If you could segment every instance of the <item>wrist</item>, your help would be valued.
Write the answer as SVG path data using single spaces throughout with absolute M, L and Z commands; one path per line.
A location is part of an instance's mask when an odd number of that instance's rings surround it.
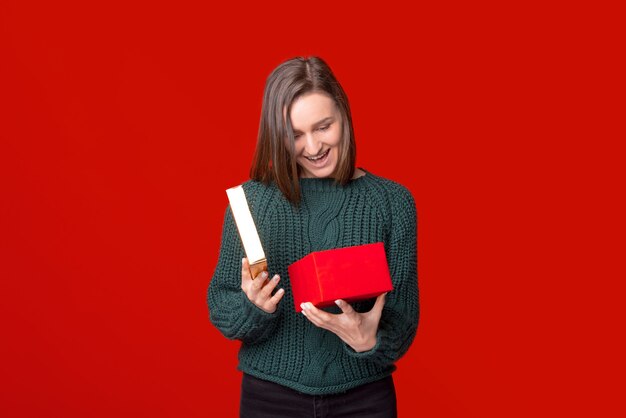
M 352 348 L 355 352 L 360 353 L 372 350 L 376 345 L 377 341 L 376 336 L 374 336 L 358 344 L 351 345 Z

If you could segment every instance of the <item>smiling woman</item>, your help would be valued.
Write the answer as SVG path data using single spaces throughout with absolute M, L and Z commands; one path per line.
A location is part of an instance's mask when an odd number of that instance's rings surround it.
M 291 202 L 297 204 L 301 199 L 299 179 L 303 177 L 327 177 L 335 179 L 337 184 L 346 185 L 355 175 L 356 151 L 350 108 L 348 98 L 343 89 L 326 63 L 318 57 L 309 57 L 308 59 L 298 58 L 286 61 L 276 68 L 268 77 L 265 88 L 257 145 L 250 173 L 250 178 L 264 183 L 275 182 L 285 197 Z M 327 166 L 332 161 L 315 161 L 315 157 L 328 157 L 321 154 L 331 148 L 331 144 L 334 149 L 332 169 Z M 357 176 L 362 175 L 362 171 L 356 170 Z
M 416 334 L 419 315 L 416 256 L 416 211 L 412 195 L 404 186 L 355 166 L 356 150 L 348 99 L 329 67 L 318 57 L 291 59 L 278 66 L 268 78 L 265 88 L 257 145 L 250 180 L 242 184 L 264 248 L 268 270 L 253 278 L 230 208 L 226 208 L 219 260 L 209 287 L 208 300 L 211 321 L 226 337 L 241 340 L 238 369 L 242 371 L 240 417 L 296 417 L 322 414 L 327 417 L 395 417 L 397 413 L 395 391 L 392 375 L 397 360 L 406 353 Z M 307 302 L 301 304 L 302 316 L 294 308 L 288 266 L 312 252 L 376 243 L 383 242 L 394 291 L 371 299 L 352 303 L 337 299 L 333 308 L 322 310 Z
M 302 96 L 292 103 L 291 118 L 294 136 L 294 155 L 301 170 L 301 177 L 332 177 L 338 163 L 342 131 L 341 117 L 333 99 L 322 93 L 314 92 Z

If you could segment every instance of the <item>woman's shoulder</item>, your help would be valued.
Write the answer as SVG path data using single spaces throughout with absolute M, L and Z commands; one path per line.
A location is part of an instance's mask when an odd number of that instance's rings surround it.
M 413 196 L 409 188 L 399 182 L 399 181 L 378 175 L 366 170 L 365 169 L 366 175 L 362 178 L 368 180 L 365 182 L 369 193 L 378 194 L 382 198 L 389 202 L 410 204 L 414 204 Z
M 275 193 L 278 189 L 273 182 L 267 184 L 253 179 L 249 179 L 241 184 L 247 196 L 249 194 L 254 196 L 259 197 L 263 195 Z
M 284 200 L 280 191 L 274 183 L 265 184 L 265 183 L 251 179 L 250 179 L 241 184 L 243 188 L 248 204 L 253 215 L 257 219 L 263 219 L 278 205 Z
M 409 188 L 398 181 L 371 173 L 367 171 L 367 176 L 369 201 L 376 207 L 382 219 L 386 220 L 388 227 L 392 229 L 404 225 L 417 222 L 417 211 L 414 197 Z

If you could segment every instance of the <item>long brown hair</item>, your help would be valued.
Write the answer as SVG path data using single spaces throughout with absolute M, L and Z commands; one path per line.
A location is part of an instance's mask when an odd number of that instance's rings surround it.
M 293 102 L 302 95 L 313 92 L 321 92 L 333 99 L 341 115 L 343 131 L 339 147 L 339 161 L 332 176 L 337 184 L 345 185 L 354 176 L 356 157 L 356 150 L 350 108 L 347 96 L 328 65 L 319 57 L 312 56 L 307 58 L 297 57 L 287 60 L 274 69 L 266 81 L 256 148 L 250 172 L 251 179 L 269 184 L 272 180 L 291 203 L 298 204 L 301 196 L 299 184 L 300 169 L 294 156 L 294 137 L 291 122 L 290 113 Z

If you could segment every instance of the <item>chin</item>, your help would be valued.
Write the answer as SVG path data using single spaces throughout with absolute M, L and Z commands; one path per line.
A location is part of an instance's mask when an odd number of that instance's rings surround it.
M 336 165 L 329 165 L 322 168 L 313 168 L 305 166 L 300 166 L 306 168 L 301 169 L 301 177 L 318 178 L 322 178 L 333 177 L 334 172 L 335 174 Z
M 330 169 L 325 169 L 318 171 L 320 172 L 314 173 L 316 177 L 321 178 L 325 178 L 332 177 L 332 176 L 334 173 L 334 167 Z

